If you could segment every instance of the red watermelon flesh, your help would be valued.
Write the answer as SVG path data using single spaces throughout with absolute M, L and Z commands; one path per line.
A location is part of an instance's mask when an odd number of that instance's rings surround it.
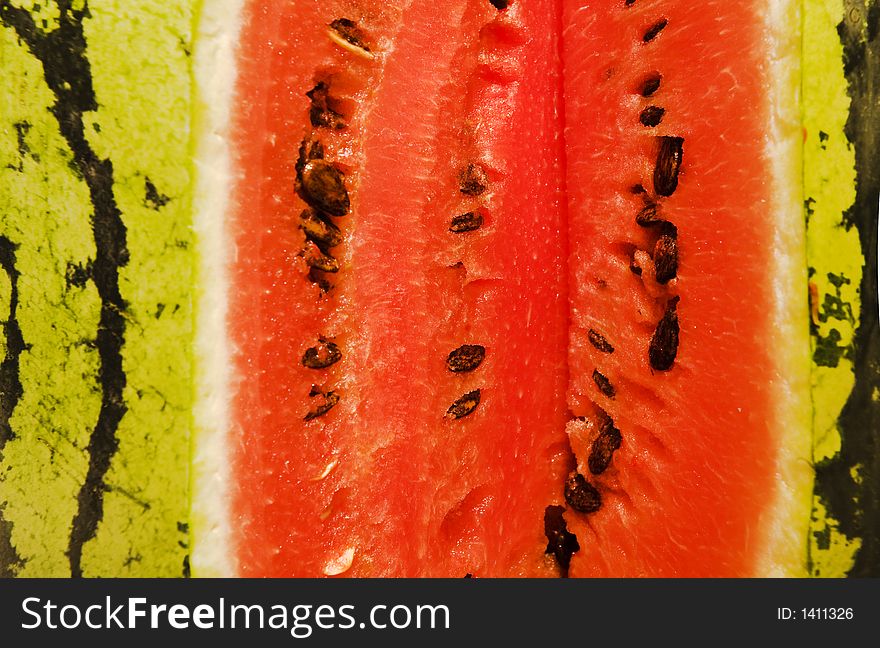
M 543 509 L 562 500 L 559 485 L 568 466 L 565 395 L 568 306 L 565 296 L 566 235 L 563 216 L 557 15 L 552 2 L 518 3 L 503 13 L 488 3 L 459 1 L 440 5 L 373 2 L 272 3 L 250 6 L 243 35 L 235 145 L 239 153 L 234 238 L 237 243 L 230 315 L 240 377 L 234 408 L 234 540 L 240 574 L 267 576 L 557 575 L 556 563 L 544 553 Z M 321 217 L 340 228 L 342 243 L 317 252 L 301 228 L 304 177 L 319 167 L 324 175 L 343 178 L 350 206 L 343 215 Z M 302 141 L 307 154 L 315 140 L 323 145 L 323 158 L 300 163 L 301 190 L 297 196 L 297 162 Z M 326 89 L 322 105 L 342 124 L 313 125 L 309 112 Z M 328 368 L 309 368 L 302 363 L 310 348 L 322 362 L 338 357 Z M 315 271 L 306 259 L 319 252 L 321 266 L 337 272 Z M 467 365 L 479 346 L 484 357 L 476 369 Z M 340 19 L 342 31 L 328 38 L 328 26 Z M 458 357 L 470 371 L 450 371 Z M 358 44 L 341 48 L 339 33 Z
M 773 161 L 766 153 L 772 104 L 765 99 L 774 82 L 768 57 L 767 2 L 697 3 L 687 1 L 588 3 L 565 0 L 566 128 L 572 322 L 570 405 L 577 419 L 568 426 L 581 473 L 604 494 L 601 514 L 586 516 L 570 510 L 566 515 L 583 548 L 573 557 L 571 573 L 578 576 L 731 576 L 753 573 L 768 531 L 760 523 L 777 496 L 778 433 L 775 349 L 768 342 L 775 334 L 771 272 L 775 251 Z M 591 475 L 589 463 L 602 428 L 619 430 L 620 446 L 606 470 Z M 595 345 L 595 332 L 603 335 L 610 346 Z
M 453 0 L 438 6 L 422 3 L 332 0 L 325 2 L 246 3 L 233 134 L 236 171 L 229 329 L 235 348 L 230 520 L 237 573 L 249 576 L 441 576 L 746 575 L 762 571 L 779 497 L 779 395 L 790 387 L 778 355 L 779 285 L 765 279 L 780 267 L 775 162 L 766 141 L 774 82 L 765 3 L 614 2 Z

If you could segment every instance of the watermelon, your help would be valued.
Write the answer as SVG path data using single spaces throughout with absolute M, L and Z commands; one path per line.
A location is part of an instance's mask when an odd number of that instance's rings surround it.
M 794 2 L 697 5 L 691 2 L 609 3 L 586 10 L 574 0 L 564 5 L 566 94 L 571 304 L 571 439 L 579 470 L 603 495 L 603 511 L 590 516 L 568 515 L 580 543 L 590 546 L 573 557 L 572 575 L 728 576 L 798 572 L 802 567 L 810 503 L 808 374 L 804 236 L 798 187 L 800 128 L 796 97 L 797 35 L 786 28 L 796 17 Z M 710 38 L 720 24 L 738 38 Z M 605 429 L 614 430 L 614 448 L 606 448 Z
M 240 77 L 231 124 L 231 165 L 239 170 L 230 208 L 229 340 L 238 352 L 232 375 L 220 386 L 232 402 L 224 429 L 212 436 L 227 454 L 204 460 L 212 496 L 201 535 L 215 535 L 195 563 L 207 572 L 258 575 L 733 575 L 806 573 L 812 484 L 807 283 L 800 187 L 801 131 L 797 100 L 798 40 L 796 3 L 696 9 L 685 3 L 563 3 L 562 8 L 514 3 L 498 12 L 476 1 L 438 9 L 359 2 L 244 7 Z M 530 345 L 556 368 L 553 342 L 561 326 L 568 327 L 567 399 L 553 371 L 537 372 Z M 484 323 L 458 300 L 461 283 L 493 313 Z M 530 312 L 546 293 L 544 330 L 533 329 Z M 510 426 L 539 442 L 522 455 Z M 529 227 L 555 224 L 567 224 L 553 239 Z M 741 36 L 735 41 L 713 37 L 718 22 Z M 514 264 L 501 273 L 497 236 Z M 523 139 L 530 139 L 528 166 L 521 171 Z M 449 321 L 481 337 L 457 337 Z M 443 267 L 463 274 L 459 282 L 443 277 Z M 522 359 L 522 364 L 499 364 L 499 354 Z M 565 191 L 559 216 L 552 195 Z M 556 29 L 556 43 L 538 38 Z M 566 301 L 567 319 L 553 308 Z M 520 205 L 514 218 L 503 206 Z
M 514 6 L 502 13 L 489 4 L 462 2 L 435 7 L 364 4 L 353 15 L 346 4 L 249 6 L 240 39 L 249 53 L 239 66 L 240 114 L 233 114 L 231 143 L 239 169 L 229 228 L 238 259 L 229 268 L 229 329 L 237 376 L 230 407 L 229 506 L 237 522 L 228 543 L 242 575 L 445 575 L 456 574 L 555 575 L 556 567 L 543 553 L 547 542 L 541 522 L 546 507 L 557 500 L 564 467 L 567 312 L 560 162 L 562 150 L 557 108 L 558 42 L 550 3 Z M 535 138 L 535 154 L 522 157 L 521 142 Z M 250 125 L 257 123 L 275 137 L 254 137 Z M 300 102 L 276 101 L 299 88 Z M 408 542 L 389 547 L 392 537 Z
M 195 575 L 348 576 L 878 575 L 878 497 L 877 198 L 878 192 L 877 1 L 816 0 L 732 3 L 454 0 L 439 7 L 368 0 L 89 2 L 0 0 L 0 437 L 0 576 L 176 576 Z

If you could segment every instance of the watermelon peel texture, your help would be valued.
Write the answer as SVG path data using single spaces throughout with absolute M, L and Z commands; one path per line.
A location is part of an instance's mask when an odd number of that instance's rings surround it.
M 179 576 L 188 572 L 188 461 L 191 408 L 191 238 L 189 94 L 192 5 L 187 2 L 4 2 L 0 2 L 0 68 L 4 87 L 0 110 L 0 245 L 3 261 L 0 283 L 0 574 L 7 576 Z

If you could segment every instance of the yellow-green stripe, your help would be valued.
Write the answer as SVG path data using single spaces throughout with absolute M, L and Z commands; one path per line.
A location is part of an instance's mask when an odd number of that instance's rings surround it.
M 189 153 L 191 2 L 96 0 L 80 2 L 17 3 L 0 2 L 0 175 L 0 235 L 15 244 L 19 297 L 17 320 L 27 347 L 18 360 L 22 394 L 9 419 L 14 435 L 0 451 L 0 506 L 11 544 L 21 562 L 9 569 L 21 576 L 65 576 L 79 569 L 84 576 L 170 576 L 184 574 L 187 552 L 187 492 L 191 397 L 191 269 L 192 263 Z M 76 33 L 55 31 L 61 28 L 80 32 L 96 106 L 72 101 L 46 78 L 35 41 L 47 48 L 77 42 Z M 129 258 L 110 258 L 115 277 L 98 276 L 93 266 L 113 251 L 93 222 L 109 222 L 115 215 L 110 205 L 117 209 Z M 102 409 L 123 411 L 120 422 L 106 426 L 103 438 L 111 440 L 107 469 L 95 470 L 96 441 Z M 102 387 L 102 367 L 112 367 L 114 353 L 124 375 L 122 391 Z M 61 103 L 80 119 L 85 142 L 76 142 L 77 130 L 59 128 L 58 107 Z M 103 185 L 90 175 L 89 157 L 101 163 L 99 171 L 112 181 L 110 196 L 89 196 Z M 22 38 L 20 11 L 25 8 L 38 34 Z M 75 519 L 81 520 L 81 557 L 73 559 Z M 9 288 L 0 289 L 0 318 L 8 318 Z M 122 337 L 110 335 L 100 322 L 121 323 Z M 80 25 L 68 24 L 79 11 Z M 5 558 L 0 541 L 0 573 Z
M 875 33 L 880 27 L 880 8 L 875 0 L 805 0 L 803 107 L 806 135 L 804 183 L 808 229 L 808 256 L 813 307 L 813 462 L 818 473 L 810 535 L 809 566 L 814 576 L 877 575 L 876 544 L 877 519 L 868 509 L 876 510 L 876 484 L 877 399 L 880 380 L 876 361 L 868 356 L 877 345 L 876 306 L 876 249 L 867 259 L 868 241 L 875 237 L 877 224 L 877 186 L 868 187 L 866 169 L 880 165 L 875 145 L 873 163 L 864 156 L 871 154 L 871 143 L 859 135 L 860 104 L 871 101 L 869 82 L 864 89 L 854 82 L 877 78 L 879 58 L 876 45 L 871 52 L 865 39 L 873 21 Z M 866 540 L 874 546 L 866 553 Z M 876 120 L 869 128 L 877 132 Z

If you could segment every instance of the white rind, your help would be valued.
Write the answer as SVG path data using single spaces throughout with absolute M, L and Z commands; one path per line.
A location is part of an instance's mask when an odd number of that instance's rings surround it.
M 755 575 L 765 577 L 808 576 L 806 563 L 813 477 L 811 426 L 809 320 L 807 293 L 806 231 L 802 195 L 803 144 L 800 105 L 801 3 L 794 0 L 771 0 L 766 11 L 766 30 L 770 52 L 769 129 L 765 153 L 772 166 L 771 213 L 776 216 L 774 242 L 774 300 L 773 325 L 768 332 L 768 346 L 777 364 L 770 386 L 772 399 L 777 405 L 775 425 L 770 428 L 782 437 L 777 458 L 777 491 L 761 525 L 764 548 L 759 554 Z
M 191 525 L 192 550 L 191 565 L 193 575 L 199 577 L 230 577 L 238 573 L 231 541 L 228 501 L 230 483 L 230 468 L 228 452 L 231 352 L 226 326 L 228 302 L 228 262 L 233 250 L 225 225 L 233 180 L 229 133 L 236 72 L 236 52 L 244 0 L 203 0 L 195 38 L 194 71 L 196 92 L 195 149 L 196 185 L 194 203 L 194 228 L 198 245 L 199 268 L 197 273 L 196 368 L 195 430 L 192 452 L 193 467 Z

